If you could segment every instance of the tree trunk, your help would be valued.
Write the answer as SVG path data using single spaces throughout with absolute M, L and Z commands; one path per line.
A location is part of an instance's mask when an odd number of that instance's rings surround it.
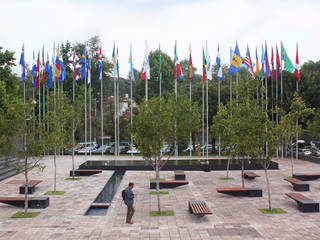
M 242 167 L 241 170 L 241 174 L 242 184 L 242 188 L 244 188 L 244 160 L 242 156 L 241 163 Z
M 159 176 L 160 178 L 159 174 L 160 170 L 159 168 L 160 168 L 159 164 L 160 166 L 160 157 L 156 157 L 156 186 L 157 196 L 158 210 L 159 216 L 161 212 L 160 201 L 160 193 L 159 180 L 160 182 Z
M 72 177 L 73 181 L 75 176 L 74 175 L 75 168 L 74 165 L 74 145 L 73 143 L 72 157 Z
M 267 185 L 268 197 L 269 210 L 271 213 L 272 209 L 271 196 L 271 194 L 269 180 L 267 169 L 266 159 L 265 161 L 264 159 L 264 168 L 266 181 Z
M 198 137 L 198 133 L 195 134 L 196 149 L 196 153 L 199 157 L 200 155 L 200 149 Z
M 230 158 L 228 158 L 227 165 L 227 173 L 226 177 L 228 180 L 229 176 L 229 170 L 230 162 Z
M 192 139 L 193 149 L 193 153 L 196 153 L 196 142 L 195 144 L 196 140 L 194 140 L 194 135 L 196 135 L 198 134 L 193 132 L 192 135 L 193 135 Z
M 56 148 L 55 146 L 54 157 L 54 193 L 56 190 Z
M 293 176 L 294 172 L 293 167 L 293 150 L 292 146 L 290 147 L 291 151 L 291 172 L 292 172 L 291 176 Z

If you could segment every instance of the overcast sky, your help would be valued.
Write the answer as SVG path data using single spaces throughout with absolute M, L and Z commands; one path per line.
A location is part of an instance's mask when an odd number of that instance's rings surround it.
M 20 56 L 22 43 L 25 42 L 26 62 L 32 63 L 32 51 L 38 51 L 44 46 L 49 53 L 51 58 L 53 42 L 61 43 L 67 40 L 73 42 L 83 42 L 96 34 L 101 37 L 103 51 L 110 59 L 114 40 L 119 48 L 120 76 L 126 77 L 129 70 L 128 60 L 130 43 L 132 43 L 134 67 L 140 70 L 143 62 L 144 48 L 144 41 L 148 41 L 149 51 L 157 49 L 160 43 L 161 49 L 172 57 L 174 50 L 174 43 L 176 39 L 179 59 L 188 58 L 188 47 L 191 43 L 194 66 L 201 70 L 202 60 L 201 49 L 207 39 L 212 61 L 216 58 L 217 46 L 219 42 L 222 62 L 229 63 L 229 50 L 231 46 L 234 50 L 236 41 L 238 41 L 241 55 L 245 56 L 247 42 L 250 49 L 251 57 L 255 59 L 255 48 L 258 47 L 258 57 L 261 58 L 261 44 L 267 41 L 268 47 L 279 45 L 282 39 L 288 54 L 293 62 L 295 58 L 295 46 L 297 41 L 299 45 L 299 54 L 301 63 L 309 60 L 318 61 L 320 50 L 320 23 L 319 19 L 320 5 L 320 0 L 267 0 L 239 0 L 235 1 L 227 0 L 121 0 L 114 1 L 100 0 L 85 1 L 81 0 L 71 0 L 67 1 L 57 0 L 52 1 L 40 0 L 1 0 L 0 29 L 0 44 L 3 48 L 16 52 L 17 63 Z

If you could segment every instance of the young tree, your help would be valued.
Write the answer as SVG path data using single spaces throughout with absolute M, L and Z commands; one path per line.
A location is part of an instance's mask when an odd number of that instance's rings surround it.
M 167 100 L 158 97 L 150 99 L 148 102 L 143 102 L 138 108 L 138 112 L 134 117 L 132 132 L 136 143 L 143 157 L 147 160 L 152 161 L 152 166 L 154 167 L 156 178 L 156 185 L 158 208 L 159 215 L 161 211 L 160 202 L 159 182 L 160 174 L 160 170 L 169 159 L 173 152 L 173 150 L 163 161 L 162 156 L 160 151 L 165 143 L 171 145 L 176 141 L 180 144 L 187 143 L 189 139 L 189 132 L 199 129 L 200 117 L 196 103 L 190 105 L 189 99 L 182 95 L 176 96 L 172 93 Z

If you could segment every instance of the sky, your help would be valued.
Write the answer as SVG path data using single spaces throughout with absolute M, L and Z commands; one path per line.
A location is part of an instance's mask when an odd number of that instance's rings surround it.
M 221 63 L 230 64 L 230 47 L 234 49 L 237 40 L 239 45 L 240 53 L 244 58 L 248 44 L 253 62 L 255 62 L 255 49 L 258 48 L 258 57 L 261 58 L 261 44 L 267 43 L 269 53 L 272 47 L 279 46 L 281 39 L 292 62 L 295 62 L 296 42 L 299 46 L 299 52 L 300 64 L 309 60 L 318 61 L 320 50 L 320 22 L 318 18 L 320 10 L 320 0 L 314 0 L 239 0 L 235 1 L 225 0 L 121 0 L 114 1 L 102 0 L 71 0 L 67 1 L 57 0 L 53 1 L 45 0 L 1 0 L 0 29 L 0 45 L 6 50 L 14 51 L 17 64 L 20 57 L 22 44 L 25 44 L 25 59 L 28 64 L 32 64 L 32 52 L 41 50 L 43 45 L 51 57 L 54 42 L 58 44 L 68 40 L 72 43 L 83 42 L 96 35 L 102 39 L 102 51 L 110 60 L 114 41 L 119 49 L 120 77 L 128 77 L 129 65 L 128 61 L 130 45 L 132 43 L 134 68 L 141 70 L 143 62 L 145 43 L 147 39 L 149 51 L 156 50 L 161 43 L 161 50 L 173 57 L 175 40 L 179 59 L 189 58 L 189 44 L 191 44 L 193 62 L 199 75 L 202 68 L 202 48 L 207 42 L 211 59 L 215 63 L 218 43 L 220 47 Z M 17 66 L 13 71 L 19 71 Z

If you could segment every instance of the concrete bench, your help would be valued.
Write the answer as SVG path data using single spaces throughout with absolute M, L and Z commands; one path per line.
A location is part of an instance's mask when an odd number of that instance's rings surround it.
M 318 173 L 314 174 L 293 174 L 293 178 L 300 179 L 298 180 L 305 181 L 310 181 L 315 180 L 319 178 L 320 178 L 320 174 Z
M 186 179 L 185 172 L 182 170 L 176 170 L 174 171 L 175 179 L 176 180 L 185 180 Z
M 256 188 L 246 188 L 238 187 L 234 187 L 232 188 L 217 188 L 217 192 L 234 196 L 238 196 L 255 197 L 262 197 L 262 189 Z
M 41 180 L 30 180 L 31 181 L 28 181 L 27 192 L 28 194 L 32 194 L 36 191 L 35 190 L 36 185 L 40 184 L 43 181 Z M 20 186 L 19 189 L 19 193 L 21 194 L 25 194 L 25 184 L 24 184 Z
M 302 181 L 298 179 L 294 178 L 286 178 L 283 180 L 287 181 L 292 184 L 294 190 L 297 191 L 309 191 L 309 184 Z
M 298 209 L 303 212 L 319 212 L 319 203 L 318 203 L 311 199 L 299 193 L 286 193 L 287 196 L 296 201 L 298 205 Z
M 255 177 L 259 177 L 261 176 L 253 172 L 245 172 L 244 174 L 244 178 L 249 179 L 251 180 L 257 178 Z
M 49 197 L 28 197 L 28 207 L 30 208 L 37 209 L 41 209 L 45 208 L 49 206 Z M 25 198 L 23 197 L 0 197 L 0 202 L 18 207 L 24 207 L 25 205 Z
M 75 176 L 90 176 L 95 174 L 102 173 L 102 170 L 98 169 L 78 169 L 74 170 L 74 177 Z M 70 171 L 70 177 L 72 177 L 72 172 L 73 172 L 71 169 Z
M 175 180 L 173 181 L 160 181 L 159 184 L 160 189 L 165 188 L 174 188 L 184 185 L 186 185 L 190 182 L 186 181 L 179 180 Z M 156 189 L 156 181 L 150 181 L 150 189 Z
M 206 201 L 198 201 L 190 200 L 189 203 L 189 209 L 190 213 L 194 214 L 195 215 L 200 215 L 198 216 L 202 217 L 209 214 L 210 215 L 212 214 L 211 210 L 210 210 L 205 202 Z

